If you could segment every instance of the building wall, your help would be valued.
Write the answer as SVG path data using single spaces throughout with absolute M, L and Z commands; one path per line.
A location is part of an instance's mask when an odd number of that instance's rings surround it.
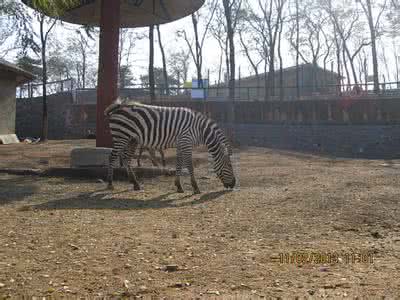
M 322 95 L 335 94 L 336 90 L 337 78 L 336 74 L 323 69 L 319 67 L 314 67 L 309 64 L 299 66 L 299 87 L 300 96 L 302 97 L 314 95 Z M 235 85 L 236 83 L 235 98 L 242 100 L 256 100 L 261 101 L 265 99 L 265 79 L 264 73 L 257 78 L 254 76 L 236 80 Z M 292 68 L 283 70 L 282 78 L 283 94 L 282 96 L 284 100 L 288 100 L 297 99 L 297 73 L 295 68 Z M 273 95 L 270 100 L 280 100 L 280 74 L 279 69 L 275 70 L 274 82 L 275 86 Z M 213 87 L 209 92 L 209 97 L 227 97 L 229 90 L 225 87 L 220 89 Z
M 0 134 L 15 134 L 16 105 L 15 92 L 16 90 L 16 83 L 14 79 L 4 79 L 0 78 Z

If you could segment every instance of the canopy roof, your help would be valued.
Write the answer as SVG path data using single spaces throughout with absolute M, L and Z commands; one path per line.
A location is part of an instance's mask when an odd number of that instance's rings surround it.
M 199 9 L 203 4 L 205 0 L 111 0 L 114 1 L 120 1 L 121 5 L 121 15 L 120 19 L 121 27 L 142 27 L 155 24 L 160 24 L 170 22 L 187 16 Z M 100 22 L 100 8 L 101 0 L 80 0 L 75 7 L 68 9 L 64 14 L 60 16 L 61 20 L 71 23 L 86 25 L 99 26 Z M 26 4 L 33 7 L 32 0 L 21 0 Z

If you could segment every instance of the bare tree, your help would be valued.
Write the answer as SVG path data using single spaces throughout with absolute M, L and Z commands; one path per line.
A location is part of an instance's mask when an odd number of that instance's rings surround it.
M 386 0 L 382 4 L 376 18 L 374 19 L 372 6 L 371 0 L 356 0 L 360 4 L 368 22 L 369 32 L 370 30 L 371 47 L 373 67 L 374 88 L 374 92 L 377 93 L 379 92 L 379 72 L 378 67 L 377 48 L 376 44 L 379 33 L 380 19 L 386 7 Z
M 178 89 L 180 87 L 180 83 L 182 78 L 183 85 L 188 79 L 188 75 L 190 63 L 190 55 L 191 55 L 189 50 L 186 51 L 182 49 L 178 51 L 170 53 L 169 56 L 168 66 L 172 73 L 173 77 L 177 78 L 178 85 Z
M 156 27 L 158 35 L 158 41 L 162 57 L 163 73 L 165 88 L 166 94 L 169 95 L 169 86 L 168 79 L 167 66 L 165 54 L 164 48 L 162 43 L 160 29 L 158 24 Z
M 48 38 L 50 33 L 54 27 L 58 19 L 49 19 L 46 15 L 42 13 L 37 13 L 37 19 L 39 23 L 40 36 L 41 46 L 42 73 L 42 101 L 43 105 L 42 120 L 42 124 L 41 141 L 47 141 L 48 137 L 48 118 L 47 97 L 47 89 L 46 91 L 47 83 L 47 68 L 46 53 L 46 49 Z
M 152 104 L 155 100 L 155 88 L 154 69 L 154 25 L 150 25 L 149 28 L 149 79 L 150 97 L 150 101 Z
M 241 0 L 237 1 L 231 0 L 222 0 L 224 9 L 226 23 L 227 33 L 227 40 L 229 47 L 229 85 L 229 93 L 228 97 L 231 102 L 231 105 L 228 114 L 228 121 L 229 125 L 228 134 L 233 142 L 233 126 L 235 119 L 235 110 L 234 106 L 235 96 L 235 47 L 234 36 L 240 10 L 241 6 Z
M 178 37 L 183 37 L 190 51 L 191 55 L 196 67 L 197 75 L 197 79 L 200 84 L 202 84 L 202 78 L 203 56 L 203 50 L 204 44 L 214 16 L 217 6 L 217 0 L 213 0 L 208 7 L 208 14 L 202 17 L 201 12 L 198 11 L 192 14 L 191 17 L 193 27 L 194 39 L 194 43 L 190 38 L 187 31 L 183 30 L 177 31 Z M 199 22 L 200 18 L 205 20 L 204 28 L 202 33 L 199 32 Z
M 270 96 L 275 96 L 275 55 L 277 47 L 277 40 L 279 35 L 282 19 L 283 8 L 287 0 L 272 0 L 268 2 L 266 1 L 258 0 L 257 4 L 257 8 L 252 10 L 249 22 L 253 28 L 260 36 L 259 40 L 261 44 L 259 47 L 264 50 L 263 56 L 265 59 L 265 64 L 268 64 L 268 70 L 265 88 L 265 96 L 266 100 Z

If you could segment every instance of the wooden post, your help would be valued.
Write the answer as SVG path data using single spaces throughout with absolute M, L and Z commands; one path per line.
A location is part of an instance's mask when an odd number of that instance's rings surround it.
M 118 96 L 117 79 L 118 81 L 118 57 L 119 37 L 120 15 L 120 1 L 101 0 L 101 7 L 100 34 L 99 51 L 100 53 L 99 58 L 97 98 L 96 147 L 112 147 L 112 140 L 107 120 L 104 115 L 105 108 L 113 102 Z

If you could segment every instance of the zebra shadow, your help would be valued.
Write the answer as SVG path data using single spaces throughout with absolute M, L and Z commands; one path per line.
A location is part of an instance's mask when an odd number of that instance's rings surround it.
M 117 210 L 136 210 L 153 209 L 176 208 L 201 204 L 215 200 L 230 192 L 228 190 L 209 192 L 198 195 L 189 194 L 183 195 L 171 192 L 160 195 L 150 199 L 140 199 L 140 195 L 127 198 L 120 197 L 126 192 L 131 190 L 125 190 L 112 193 L 103 189 L 94 192 L 82 193 L 59 199 L 52 200 L 39 204 L 23 208 L 22 210 L 51 210 L 74 209 L 95 209 L 104 210 L 108 209 Z M 176 197 L 170 198 L 173 194 Z M 115 196 L 119 196 L 116 198 L 112 198 Z

